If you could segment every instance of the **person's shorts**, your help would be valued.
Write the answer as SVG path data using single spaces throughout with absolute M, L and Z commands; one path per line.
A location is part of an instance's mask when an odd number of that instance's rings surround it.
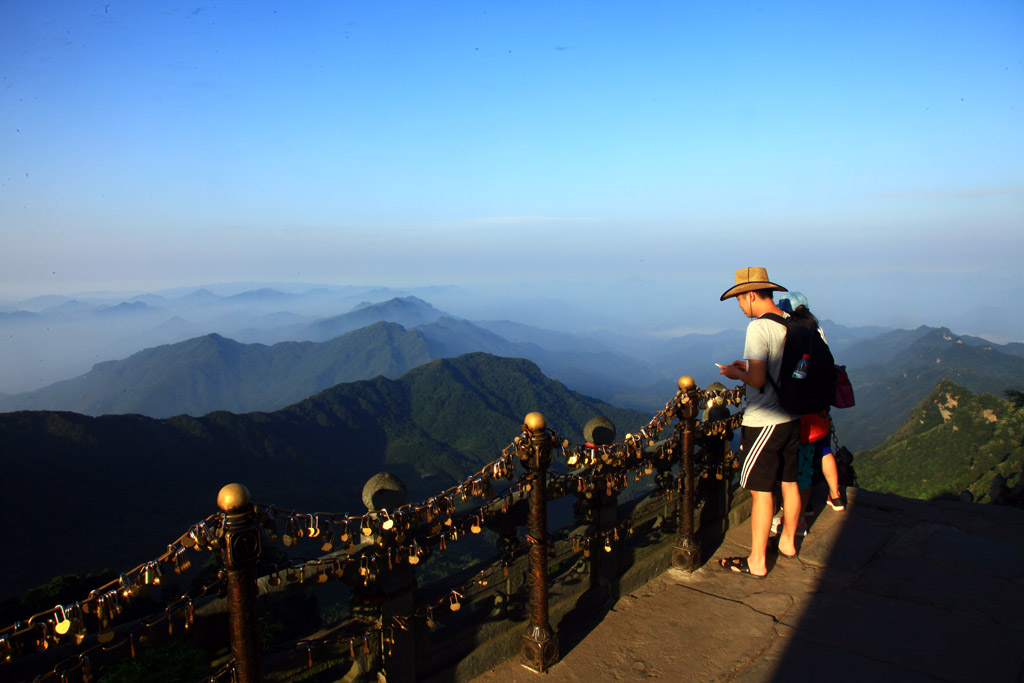
M 739 459 L 740 463 L 740 485 L 748 490 L 771 492 L 776 481 L 793 482 L 798 481 L 800 419 L 790 422 L 762 427 L 742 427 Z

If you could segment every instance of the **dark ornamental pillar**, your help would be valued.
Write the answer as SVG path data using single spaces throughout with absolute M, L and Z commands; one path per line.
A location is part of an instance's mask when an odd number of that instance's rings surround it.
M 591 511 L 596 528 L 596 534 L 606 538 L 606 545 L 602 548 L 598 545 L 591 558 L 594 568 L 591 579 L 606 591 L 611 600 L 618 599 L 618 572 L 620 547 L 618 543 L 608 543 L 608 535 L 613 533 L 619 522 L 618 495 L 617 489 L 610 487 L 604 488 L 598 486 L 590 499 Z M 615 441 L 616 431 L 614 423 L 603 417 L 594 417 L 584 427 L 583 434 L 586 445 L 598 447 L 611 445 Z M 597 473 L 610 477 L 622 472 L 624 468 L 611 463 L 599 461 L 595 466 Z
M 520 448 L 520 457 L 528 472 L 526 478 L 529 505 L 527 539 L 530 546 L 528 578 L 529 588 L 530 624 L 521 641 L 521 659 L 523 666 L 541 674 L 558 662 L 559 652 L 558 639 L 549 623 L 548 600 L 548 553 L 547 530 L 546 483 L 547 469 L 551 462 L 552 439 L 546 430 L 546 420 L 540 413 L 534 412 L 525 416 L 524 425 L 530 434 L 530 443 Z
M 255 609 L 257 589 L 255 568 L 261 553 L 260 536 L 249 491 L 242 484 L 228 484 L 221 489 L 217 498 L 218 507 L 226 516 L 221 559 L 227 573 L 227 601 L 229 617 L 229 631 L 232 653 L 235 660 L 236 682 L 241 683 L 258 683 L 261 678 Z
M 677 407 L 677 416 L 682 424 L 682 437 L 679 478 L 680 494 L 679 501 L 679 531 L 673 552 L 672 563 L 675 568 L 691 572 L 696 570 L 700 563 L 700 549 L 695 538 L 694 515 L 695 501 L 694 460 L 694 440 L 695 420 L 698 408 L 695 382 L 692 377 L 684 376 L 677 381 L 681 392 Z

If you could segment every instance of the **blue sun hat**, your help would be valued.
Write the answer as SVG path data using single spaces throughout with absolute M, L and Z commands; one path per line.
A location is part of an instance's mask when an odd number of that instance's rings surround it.
M 804 306 L 807 310 L 809 307 L 806 297 L 800 292 L 791 291 L 781 295 L 777 304 L 780 309 L 788 313 L 792 313 L 800 306 Z

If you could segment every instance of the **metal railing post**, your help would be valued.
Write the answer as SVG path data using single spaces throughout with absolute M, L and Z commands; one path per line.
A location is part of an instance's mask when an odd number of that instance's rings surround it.
M 235 660 L 236 680 L 240 683 L 257 683 L 261 680 L 256 614 L 255 610 L 257 590 L 256 577 L 256 567 L 261 551 L 260 535 L 250 494 L 246 487 L 240 484 L 228 484 L 221 489 L 217 498 L 218 508 L 226 514 L 221 558 L 227 574 L 227 592 L 226 597 L 229 616 L 229 633 L 232 653 Z
M 595 571 L 591 574 L 592 585 L 597 585 L 607 592 L 609 599 L 614 600 L 618 598 L 619 543 L 609 543 L 607 534 L 614 532 L 619 522 L 618 489 L 611 487 L 602 490 L 599 485 L 589 500 L 594 527 L 598 535 L 603 536 L 606 540 L 604 547 L 596 547 L 592 559 Z M 615 424 L 605 417 L 595 417 L 584 426 L 583 434 L 587 446 L 608 446 L 614 442 L 616 434 Z M 594 466 L 597 472 L 610 478 L 623 470 L 607 462 L 599 462 Z
M 679 476 L 681 492 L 679 503 L 679 531 L 673 552 L 672 561 L 673 567 L 691 572 L 696 570 L 700 563 L 700 549 L 695 538 L 694 516 L 695 508 L 694 453 L 694 441 L 695 419 L 697 413 L 696 384 L 692 377 L 684 376 L 677 381 L 682 394 L 678 406 L 677 415 L 683 426 Z
M 723 397 L 717 396 L 708 400 L 697 438 L 697 442 L 706 458 L 705 465 L 707 469 L 701 476 L 697 488 L 704 501 L 699 518 L 700 544 L 704 552 L 719 545 L 724 538 L 728 527 L 729 493 L 730 479 L 725 470 L 725 456 L 726 446 L 732 437 L 732 432 L 726 423 L 732 415 Z M 720 383 L 714 381 L 704 391 L 723 391 L 727 388 Z
M 528 572 L 530 616 L 530 625 L 521 640 L 521 657 L 523 666 L 538 673 L 543 673 L 557 662 L 559 657 L 558 637 L 549 624 L 548 599 L 548 558 L 546 480 L 547 470 L 551 462 L 552 438 L 546 431 L 546 420 L 540 413 L 532 412 L 525 417 L 524 423 L 531 436 L 529 446 L 521 450 L 521 458 L 528 471 L 526 478 L 529 498 L 527 539 L 529 544 L 529 568 Z
M 352 592 L 352 612 L 368 618 L 368 628 L 381 630 L 390 642 L 375 644 L 372 653 L 361 662 L 363 677 L 383 679 L 390 683 L 415 682 L 417 658 L 415 635 L 412 631 L 393 626 L 395 617 L 402 619 L 409 617 L 415 610 L 415 565 L 408 562 L 398 562 L 393 565 L 389 562 L 368 586 L 355 585 Z M 388 472 L 382 472 L 369 479 L 363 488 L 362 499 L 369 515 L 376 515 L 382 526 L 366 539 L 375 542 L 388 558 L 398 545 L 394 523 L 388 529 L 384 521 L 390 519 L 386 510 L 396 511 L 407 503 L 407 488 L 399 478 Z

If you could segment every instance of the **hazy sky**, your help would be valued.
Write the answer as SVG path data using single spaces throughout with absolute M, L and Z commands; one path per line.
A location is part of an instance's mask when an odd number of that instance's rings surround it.
M 343 284 L 550 283 L 553 296 L 563 284 L 639 277 L 670 284 L 675 299 L 716 300 L 741 266 L 765 265 L 774 278 L 856 322 L 896 322 L 892 311 L 967 307 L 990 297 L 1019 312 L 1024 273 L 1024 1 L 826 2 L 397 2 L 369 1 L 172 3 L 2 0 L 0 15 L 0 290 L 15 296 L 105 288 L 147 289 L 233 280 L 296 280 Z

